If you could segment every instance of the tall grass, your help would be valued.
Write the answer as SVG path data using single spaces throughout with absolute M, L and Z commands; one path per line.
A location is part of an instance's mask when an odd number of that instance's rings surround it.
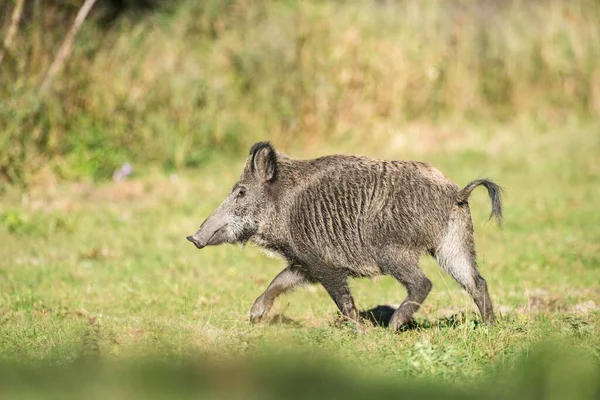
M 43 100 L 38 97 L 39 85 L 77 9 L 34 1 L 14 40 L 13 48 L 0 66 L 0 181 L 25 182 L 33 172 L 45 169 L 64 178 L 109 177 L 115 167 L 128 160 L 140 165 L 157 164 L 169 169 L 197 166 L 218 152 L 235 153 L 257 139 L 271 138 L 280 143 L 302 142 L 314 144 L 351 137 L 385 142 L 397 131 L 413 121 L 499 123 L 521 116 L 559 121 L 565 117 L 598 118 L 600 114 L 600 7 L 595 0 L 483 1 L 357 1 L 259 2 L 248 0 L 211 1 L 188 1 L 141 18 L 124 18 L 107 27 L 94 18 L 85 23 L 65 70 L 56 80 L 50 94 Z M 11 8 L 8 3 L 0 9 L 5 15 L 2 33 L 6 31 Z

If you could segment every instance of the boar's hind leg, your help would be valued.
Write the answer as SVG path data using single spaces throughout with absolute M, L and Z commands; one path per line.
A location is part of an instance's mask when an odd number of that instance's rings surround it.
M 252 307 L 250 313 L 250 321 L 253 323 L 259 322 L 269 311 L 277 297 L 294 288 L 309 282 L 305 274 L 299 269 L 292 266 L 288 266 L 276 276 L 261 296 L 257 298 Z
M 441 266 L 445 270 L 470 294 L 479 310 L 484 322 L 489 323 L 494 323 L 493 308 L 485 279 L 479 274 L 476 262 L 470 259 L 470 255 L 466 252 L 462 256 L 452 257 L 445 257 L 437 251 L 436 257 Z
M 417 312 L 431 290 L 432 284 L 419 267 L 419 253 L 393 248 L 384 250 L 381 254 L 381 258 L 379 264 L 383 272 L 396 278 L 407 289 L 407 297 L 394 313 L 389 323 L 389 328 L 395 331 L 408 324 L 412 319 L 414 313 Z
M 478 308 L 484 322 L 489 323 L 494 322 L 493 308 L 489 294 L 486 281 L 480 274 L 477 267 L 476 257 L 472 226 L 469 213 L 463 210 L 455 210 L 451 218 L 445 235 L 435 251 L 434 256 L 441 267 L 447 272 L 470 294 Z

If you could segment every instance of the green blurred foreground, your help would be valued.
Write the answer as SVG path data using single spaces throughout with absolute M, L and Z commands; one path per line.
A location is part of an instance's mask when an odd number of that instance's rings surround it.
M 37 399 L 130 399 L 199 398 L 222 399 L 364 399 L 397 398 L 423 399 L 515 399 L 591 400 L 600 398 L 600 367 L 589 359 L 563 349 L 559 351 L 548 346 L 536 349 L 519 363 L 518 367 L 508 373 L 492 371 L 476 384 L 465 385 L 460 382 L 445 383 L 424 379 L 397 378 L 388 373 L 377 376 L 371 373 L 358 375 L 343 364 L 319 357 L 308 359 L 303 355 L 238 359 L 234 362 L 210 361 L 197 359 L 163 360 L 150 359 L 133 364 L 84 360 L 61 367 L 36 366 L 0 366 L 0 392 L 2 398 Z

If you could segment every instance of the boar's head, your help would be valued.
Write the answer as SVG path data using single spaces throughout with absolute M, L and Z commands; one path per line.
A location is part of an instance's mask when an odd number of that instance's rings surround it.
M 239 180 L 233 187 L 230 193 L 217 208 L 201 225 L 198 231 L 186 238 L 199 249 L 211 245 L 218 245 L 224 243 L 244 243 L 253 237 L 266 217 L 273 200 L 272 195 L 277 177 L 277 153 L 269 142 L 259 142 L 252 147 L 247 161 Z

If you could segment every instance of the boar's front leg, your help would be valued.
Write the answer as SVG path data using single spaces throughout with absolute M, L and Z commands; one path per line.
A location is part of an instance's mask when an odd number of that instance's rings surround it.
M 265 291 L 255 300 L 250 312 L 250 323 L 257 323 L 268 313 L 277 297 L 291 290 L 296 287 L 304 284 L 310 282 L 305 273 L 297 267 L 290 265 L 278 274 L 269 285 Z
M 358 333 L 363 333 L 363 328 L 352 296 L 350 290 L 348 283 L 347 276 L 339 270 L 330 270 L 329 273 L 319 276 L 319 281 L 328 293 L 337 306 L 344 318 L 354 323 L 355 323 Z

